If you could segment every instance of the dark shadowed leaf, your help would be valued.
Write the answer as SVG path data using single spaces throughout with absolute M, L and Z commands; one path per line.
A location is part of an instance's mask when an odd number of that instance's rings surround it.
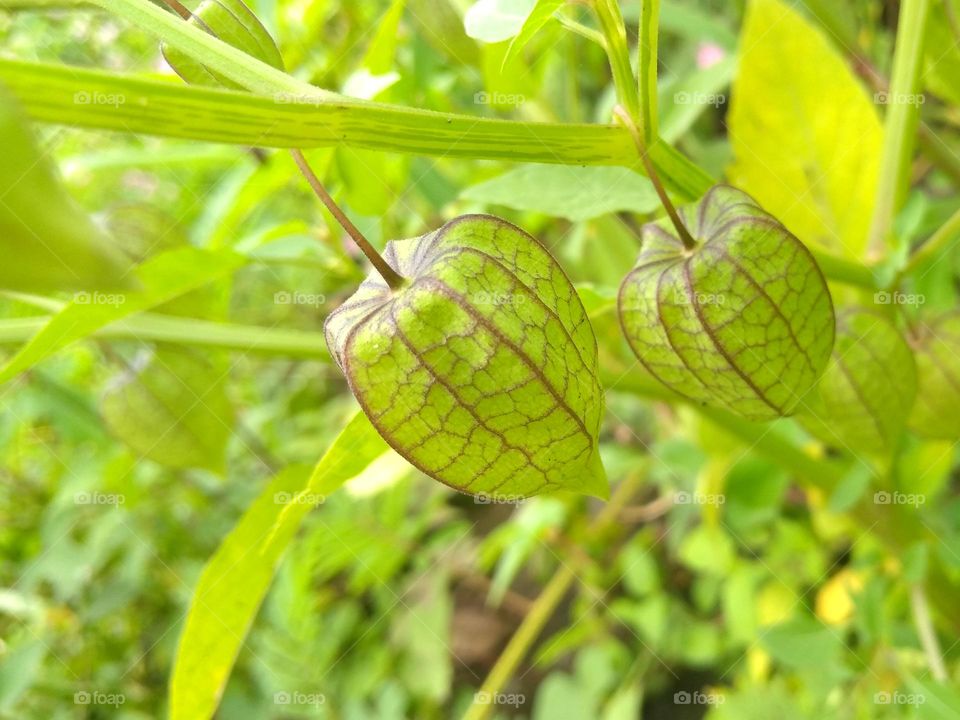
M 4 88 L 0 87 L 0 135 L 3 139 L 3 156 L 0 162 L 0 249 L 9 261 L 0 264 L 0 288 L 31 291 L 42 290 L 63 290 L 108 289 L 133 287 L 135 278 L 128 272 L 132 264 L 111 244 L 109 239 L 76 204 L 63 187 L 50 160 L 40 149 L 21 112 Z
M 229 373 L 222 363 L 214 363 L 206 356 L 190 350 L 162 349 L 136 359 L 133 366 L 112 380 L 101 400 L 101 413 L 109 430 L 139 455 L 171 467 L 183 468 L 194 467 L 220 472 L 224 470 L 226 444 L 232 431 L 233 409 L 226 393 L 226 384 Z
M 911 351 L 895 326 L 881 314 L 872 311 L 846 310 L 837 317 L 837 341 L 830 364 L 816 390 L 807 401 L 801 420 L 814 432 L 826 442 L 842 449 L 871 452 L 891 452 L 904 427 L 916 393 L 916 369 Z

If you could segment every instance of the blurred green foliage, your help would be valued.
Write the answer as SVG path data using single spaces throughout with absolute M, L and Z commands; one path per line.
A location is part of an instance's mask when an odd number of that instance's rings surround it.
M 609 391 L 602 452 L 611 478 L 639 477 L 641 489 L 601 537 L 586 541 L 584 514 L 595 502 L 543 498 L 515 505 L 486 504 L 452 492 L 404 466 L 375 465 L 307 517 L 239 654 L 218 714 L 230 720 L 299 717 L 357 720 L 458 717 L 539 592 L 558 566 L 574 566 L 578 583 L 552 617 L 528 661 L 497 700 L 496 715 L 549 720 L 655 718 L 960 718 L 960 656 L 956 616 L 935 615 L 947 678 L 934 681 L 914 620 L 915 592 L 941 567 L 929 595 L 955 597 L 960 577 L 960 511 L 953 441 L 906 440 L 881 489 L 855 464 L 829 492 L 798 482 L 798 474 L 735 431 L 689 408 L 639 401 L 626 380 Z M 202 352 L 135 336 L 70 344 L 0 390 L 0 718 L 152 718 L 164 716 L 177 637 L 204 564 L 278 469 L 314 463 L 356 409 L 341 376 L 329 362 L 251 352 Z M 44 154 L 55 159 L 71 194 L 135 263 L 172 249 L 236 253 L 239 270 L 170 301 L 158 294 L 150 308 L 165 315 L 313 333 L 364 275 L 360 260 L 281 152 L 44 126 L 36 128 Z M 508 58 L 509 40 L 488 45 L 465 34 L 463 0 L 261 0 L 250 4 L 278 42 L 287 69 L 323 88 L 408 106 L 533 121 L 606 122 L 615 101 L 604 52 L 590 40 L 551 21 Z M 399 155 L 340 147 L 307 153 L 339 201 L 372 242 L 418 235 L 461 213 L 499 213 L 541 239 L 582 286 L 605 360 L 626 372 L 632 360 L 621 338 L 610 297 L 636 255 L 636 227 L 656 210 L 646 179 L 627 170 L 565 168 Z M 663 136 L 717 176 L 731 166 L 740 136 L 728 132 L 738 112 L 797 166 L 740 153 L 735 169 L 768 184 L 769 203 L 815 235 L 832 209 L 815 195 L 795 207 L 771 173 L 793 177 L 798 194 L 811 188 L 804 150 L 824 162 L 816 137 L 776 143 L 798 88 L 779 84 L 777 99 L 752 86 L 728 115 L 730 82 L 809 81 L 825 56 L 840 67 L 868 63 L 887 76 L 896 20 L 893 2 L 800 3 L 796 21 L 817 34 L 817 57 L 768 57 L 737 68 L 744 2 L 662 0 L 660 44 L 660 125 Z M 97 10 L 0 11 L 0 54 L 173 78 L 154 40 Z M 906 248 L 934 232 L 957 207 L 957 44 L 941 0 L 934 3 L 923 119 L 939 161 L 922 160 L 896 229 Z M 852 509 L 877 509 L 877 493 L 916 500 L 901 508 L 931 533 L 898 552 Z M 951 251 L 913 283 L 931 312 L 956 306 L 958 253 Z M 850 75 L 856 103 L 824 93 L 822 103 L 869 121 L 837 119 L 853 135 L 876 131 L 866 80 Z M 32 318 L 49 311 L 36 297 L 4 295 L 0 318 Z M 793 421 L 777 421 L 771 429 L 825 461 L 822 448 Z M 632 42 L 640 3 L 623 2 Z M 621 194 L 607 192 L 608 174 L 622 176 Z M 156 427 L 169 411 L 192 419 Z M 869 222 L 852 201 L 850 226 Z M 589 24 L 587 12 L 575 5 L 565 14 Z

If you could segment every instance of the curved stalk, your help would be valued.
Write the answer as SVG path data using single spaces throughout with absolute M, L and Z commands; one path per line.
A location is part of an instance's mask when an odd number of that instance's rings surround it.
M 960 236 L 960 210 L 957 210 L 929 239 L 916 250 L 900 273 L 900 277 L 911 273 L 924 266 L 946 250 L 950 243 Z
M 291 153 L 299 169 L 317 196 L 341 226 L 350 236 L 391 289 L 396 290 L 402 288 L 406 281 L 391 267 L 346 215 L 329 194 L 310 166 L 302 152 L 295 149 Z
M 684 224 L 661 182 L 655 168 L 649 158 L 649 154 L 639 129 L 628 112 L 618 105 L 614 110 L 614 115 L 620 120 L 630 133 L 650 180 L 654 187 L 661 202 L 685 247 L 688 251 L 696 248 L 696 242 Z

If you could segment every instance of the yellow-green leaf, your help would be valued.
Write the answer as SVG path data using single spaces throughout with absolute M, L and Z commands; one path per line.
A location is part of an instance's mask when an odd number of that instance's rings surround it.
M 360 412 L 338 436 L 310 474 L 309 467 L 295 466 L 280 472 L 253 503 L 207 563 L 199 580 L 179 643 L 170 688 L 170 720 L 207 720 L 213 716 L 238 653 L 271 582 L 281 558 L 307 512 L 327 495 L 361 472 L 389 449 Z
M 882 146 L 882 129 L 874 101 L 848 67 L 846 62 L 822 33 L 811 26 L 795 8 L 780 0 L 751 0 L 740 41 L 742 52 L 733 88 L 729 128 L 735 161 L 728 174 L 732 182 L 754 196 L 758 202 L 804 242 L 853 256 L 863 254 L 876 192 Z

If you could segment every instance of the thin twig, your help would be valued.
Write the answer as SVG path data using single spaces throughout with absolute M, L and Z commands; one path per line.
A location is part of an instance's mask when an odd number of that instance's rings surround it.
M 300 150 L 294 149 L 291 153 L 299 169 L 317 196 L 341 226 L 349 235 L 375 268 L 390 288 L 396 290 L 400 288 L 405 284 L 405 280 L 390 266 L 354 224 L 350 220 L 325 189 Z
M 648 151 L 640 132 L 633 119 L 623 107 L 618 105 L 613 112 L 615 116 L 631 134 L 647 173 L 659 197 L 661 202 L 684 245 L 687 250 L 693 250 L 696 246 L 696 242 L 684 224 L 668 195 L 648 155 Z
M 500 692 L 521 663 L 577 577 L 571 564 L 562 564 L 535 600 L 530 610 L 497 660 L 477 694 L 473 703 L 462 720 L 487 720 L 495 704 L 486 701 Z M 615 520 L 635 491 L 640 479 L 639 473 L 627 477 L 618 487 L 610 501 L 596 517 L 587 532 L 594 535 L 599 533 Z
M 933 677 L 938 681 L 946 681 L 948 676 L 943 659 L 943 655 L 938 642 L 931 618 L 929 608 L 923 587 L 919 584 L 911 586 L 910 595 L 915 625 Z

